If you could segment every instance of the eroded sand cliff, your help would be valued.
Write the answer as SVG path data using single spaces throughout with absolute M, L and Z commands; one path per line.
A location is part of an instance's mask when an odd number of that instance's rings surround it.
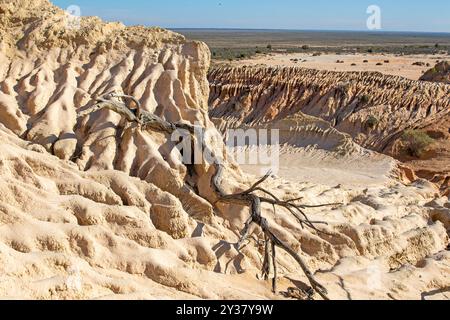
M 208 78 L 211 84 L 210 104 L 211 108 L 210 115 L 214 118 L 221 118 L 233 126 L 276 122 L 298 114 L 304 114 L 325 120 L 335 129 L 352 137 L 355 142 L 366 148 L 389 155 L 406 162 L 417 171 L 418 175 L 441 185 L 444 193 L 448 189 L 450 166 L 449 140 L 450 142 L 450 86 L 445 84 L 410 80 L 401 77 L 384 75 L 376 72 L 335 72 L 296 68 L 239 67 L 240 68 L 219 68 L 211 71 Z M 431 150 L 420 159 L 412 158 L 404 154 L 402 147 L 402 135 L 406 130 L 417 130 L 427 133 L 436 140 Z
M 203 43 L 186 41 L 182 36 L 157 28 L 126 27 L 120 24 L 106 24 L 95 18 L 83 18 L 79 29 L 68 29 L 64 12 L 45 1 L 2 1 L 0 5 L 1 33 L 0 90 L 0 296 L 10 298 L 55 299 L 120 298 L 283 298 L 282 294 L 272 295 L 269 282 L 257 279 L 261 268 L 262 251 L 260 231 L 255 227 L 246 246 L 239 251 L 234 246 L 248 214 L 248 208 L 214 203 L 210 180 L 213 173 L 208 165 L 199 165 L 190 173 L 183 164 L 169 136 L 124 123 L 117 114 L 105 109 L 82 117 L 77 117 L 93 104 L 95 97 L 113 90 L 135 96 L 146 110 L 172 121 L 196 122 L 207 128 L 214 127 L 208 116 L 208 83 L 206 77 L 209 61 L 209 51 Z M 419 180 L 408 186 L 388 177 L 383 183 L 367 187 L 332 187 L 306 181 L 295 183 L 272 177 L 264 185 L 281 198 L 302 197 L 304 204 L 343 203 L 335 206 L 308 210 L 313 220 L 325 220 L 327 234 L 301 228 L 292 216 L 281 210 L 273 212 L 271 206 L 262 209 L 275 233 L 301 255 L 329 291 L 330 298 L 441 298 L 450 281 L 448 242 L 450 204 L 430 182 Z M 279 252 L 280 292 L 307 282 L 298 266 L 286 255 Z M 223 188 L 231 192 L 240 190 L 253 181 L 234 164 L 227 164 Z M 219 153 L 223 151 L 221 141 L 210 146 Z M 324 127 L 334 137 L 342 137 Z

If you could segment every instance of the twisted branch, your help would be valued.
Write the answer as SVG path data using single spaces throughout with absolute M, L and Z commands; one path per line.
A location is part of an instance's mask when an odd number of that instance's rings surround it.
M 249 236 L 249 231 L 252 224 L 258 225 L 264 233 L 265 243 L 264 261 L 262 268 L 263 277 L 267 280 L 270 272 L 270 263 L 273 267 L 274 275 L 272 282 L 272 287 L 274 294 L 276 290 L 277 273 L 276 254 L 276 247 L 283 249 L 297 262 L 310 282 L 312 288 L 324 299 L 328 300 L 327 291 L 315 278 L 305 262 L 297 253 L 281 240 L 271 231 L 267 219 L 261 216 L 261 203 L 272 204 L 275 212 L 277 206 L 284 208 L 294 216 L 302 227 L 306 226 L 320 233 L 328 234 L 314 225 L 328 223 L 321 221 L 310 221 L 302 209 L 329 206 L 339 204 L 330 204 L 310 206 L 295 203 L 302 198 L 281 200 L 268 190 L 260 187 L 270 176 L 270 171 L 245 191 L 235 194 L 226 194 L 221 187 L 222 174 L 224 169 L 221 161 L 217 161 L 212 164 L 216 170 L 211 180 L 211 185 L 216 194 L 217 198 L 213 205 L 221 202 L 246 206 L 250 207 L 250 217 L 246 222 L 241 233 L 241 237 L 235 246 L 239 251 L 244 242 Z M 184 123 L 171 123 L 151 113 L 142 110 L 139 101 L 132 96 L 110 93 L 99 98 L 93 107 L 79 114 L 79 118 L 101 109 L 106 108 L 122 115 L 127 121 L 137 123 L 140 128 L 170 134 L 177 130 L 187 130 L 191 135 L 195 135 L 195 126 Z M 123 100 L 132 100 L 137 108 L 131 111 Z M 202 147 L 212 155 L 213 159 L 219 160 L 206 144 L 203 140 Z M 263 193 L 268 197 L 256 196 L 255 192 Z

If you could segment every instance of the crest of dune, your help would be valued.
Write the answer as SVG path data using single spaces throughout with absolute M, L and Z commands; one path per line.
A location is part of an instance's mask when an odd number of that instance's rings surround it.
M 119 23 L 106 23 L 95 17 L 84 17 L 73 27 L 67 14 L 46 0 L 0 0 L 0 263 L 0 297 L 37 299 L 158 298 L 250 299 L 284 298 L 281 294 L 272 294 L 270 282 L 258 279 L 263 249 L 259 244 L 263 236 L 255 226 L 247 243 L 240 251 L 234 245 L 249 214 L 246 207 L 215 203 L 210 180 L 215 171 L 206 163 L 187 170 L 170 135 L 144 130 L 123 120 L 118 113 L 105 109 L 80 117 L 103 94 L 113 91 L 136 97 L 143 109 L 171 122 L 197 124 L 213 132 L 209 146 L 218 154 L 225 152 L 215 126 L 208 116 L 209 84 L 207 78 L 210 56 L 207 46 L 161 28 L 127 27 Z M 343 203 L 332 207 L 322 207 L 309 210 L 312 220 L 326 220 L 326 234 L 302 228 L 286 211 L 273 212 L 270 206 L 262 209 L 275 234 L 302 256 L 333 299 L 364 298 L 407 298 L 438 297 L 450 284 L 448 233 L 450 226 L 450 203 L 433 184 L 419 179 L 408 186 L 393 178 L 396 166 L 392 165 L 386 174 L 386 182 L 364 188 L 323 185 L 306 181 L 291 182 L 272 176 L 263 185 L 281 198 L 301 197 L 306 204 Z M 366 153 L 349 138 L 318 119 L 307 118 L 308 125 L 296 134 L 325 135 L 317 144 L 335 147 L 348 153 Z M 279 291 L 308 282 L 289 255 L 279 252 Z M 231 193 L 243 190 L 254 180 L 231 161 L 225 165 L 223 188 Z M 307 120 L 293 117 L 278 125 L 285 129 Z

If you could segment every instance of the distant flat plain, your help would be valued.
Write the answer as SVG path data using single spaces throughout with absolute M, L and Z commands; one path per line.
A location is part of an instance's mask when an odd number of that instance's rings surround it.
M 284 30 L 257 30 L 235 29 L 172 29 L 191 39 L 204 41 L 212 48 L 266 47 L 270 43 L 273 47 L 288 48 L 297 48 L 305 45 L 322 47 L 323 46 L 339 47 L 346 46 L 376 46 L 378 45 L 398 47 L 405 46 L 433 46 L 437 43 L 443 46 L 450 46 L 450 33 L 429 33 L 407 32 L 391 32 L 377 31 L 373 32 L 353 31 L 306 31 Z
M 292 66 L 331 71 L 377 71 L 385 74 L 401 76 L 409 79 L 416 80 L 427 70 L 434 66 L 439 60 L 450 60 L 450 33 L 379 32 L 333 31 L 306 31 L 270 30 L 214 29 L 173 29 L 190 39 L 204 41 L 210 48 L 212 53 L 213 65 L 224 65 L 238 66 L 247 65 L 292 67 Z

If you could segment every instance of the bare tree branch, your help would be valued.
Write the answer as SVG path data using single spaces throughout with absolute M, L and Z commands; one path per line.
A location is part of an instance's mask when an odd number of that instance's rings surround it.
M 274 276 L 272 280 L 272 290 L 276 292 L 277 271 L 276 254 L 276 247 L 283 249 L 297 262 L 310 282 L 312 288 L 324 299 L 328 299 L 326 289 L 316 280 L 304 261 L 297 253 L 275 235 L 271 230 L 268 222 L 261 214 L 261 203 L 272 204 L 275 212 L 277 206 L 284 208 L 294 216 L 303 228 L 304 224 L 317 232 L 328 234 L 314 225 L 328 223 L 321 221 L 310 221 L 302 209 L 330 206 L 339 204 L 310 205 L 294 204 L 303 198 L 281 200 L 271 192 L 260 186 L 272 175 L 270 171 L 252 185 L 248 190 L 235 194 L 226 194 L 221 187 L 223 169 L 223 164 L 202 140 L 202 145 L 216 161 L 213 165 L 216 171 L 211 180 L 211 185 L 217 196 L 217 200 L 213 205 L 221 202 L 246 206 L 250 208 L 250 218 L 246 221 L 236 248 L 240 250 L 244 241 L 249 237 L 250 225 L 257 224 L 264 234 L 265 242 L 265 250 L 262 271 L 264 278 L 268 279 L 271 264 L 273 266 Z M 132 96 L 110 93 L 99 98 L 93 108 L 87 110 L 78 116 L 81 117 L 104 108 L 114 111 L 124 117 L 127 121 L 139 123 L 141 129 L 161 132 L 171 134 L 177 130 L 186 130 L 190 135 L 195 135 L 195 126 L 184 123 L 171 123 L 151 113 L 142 110 L 139 101 Z M 132 112 L 125 103 L 119 100 L 132 100 L 136 106 L 137 112 Z M 257 192 L 263 193 L 269 197 L 257 196 Z

